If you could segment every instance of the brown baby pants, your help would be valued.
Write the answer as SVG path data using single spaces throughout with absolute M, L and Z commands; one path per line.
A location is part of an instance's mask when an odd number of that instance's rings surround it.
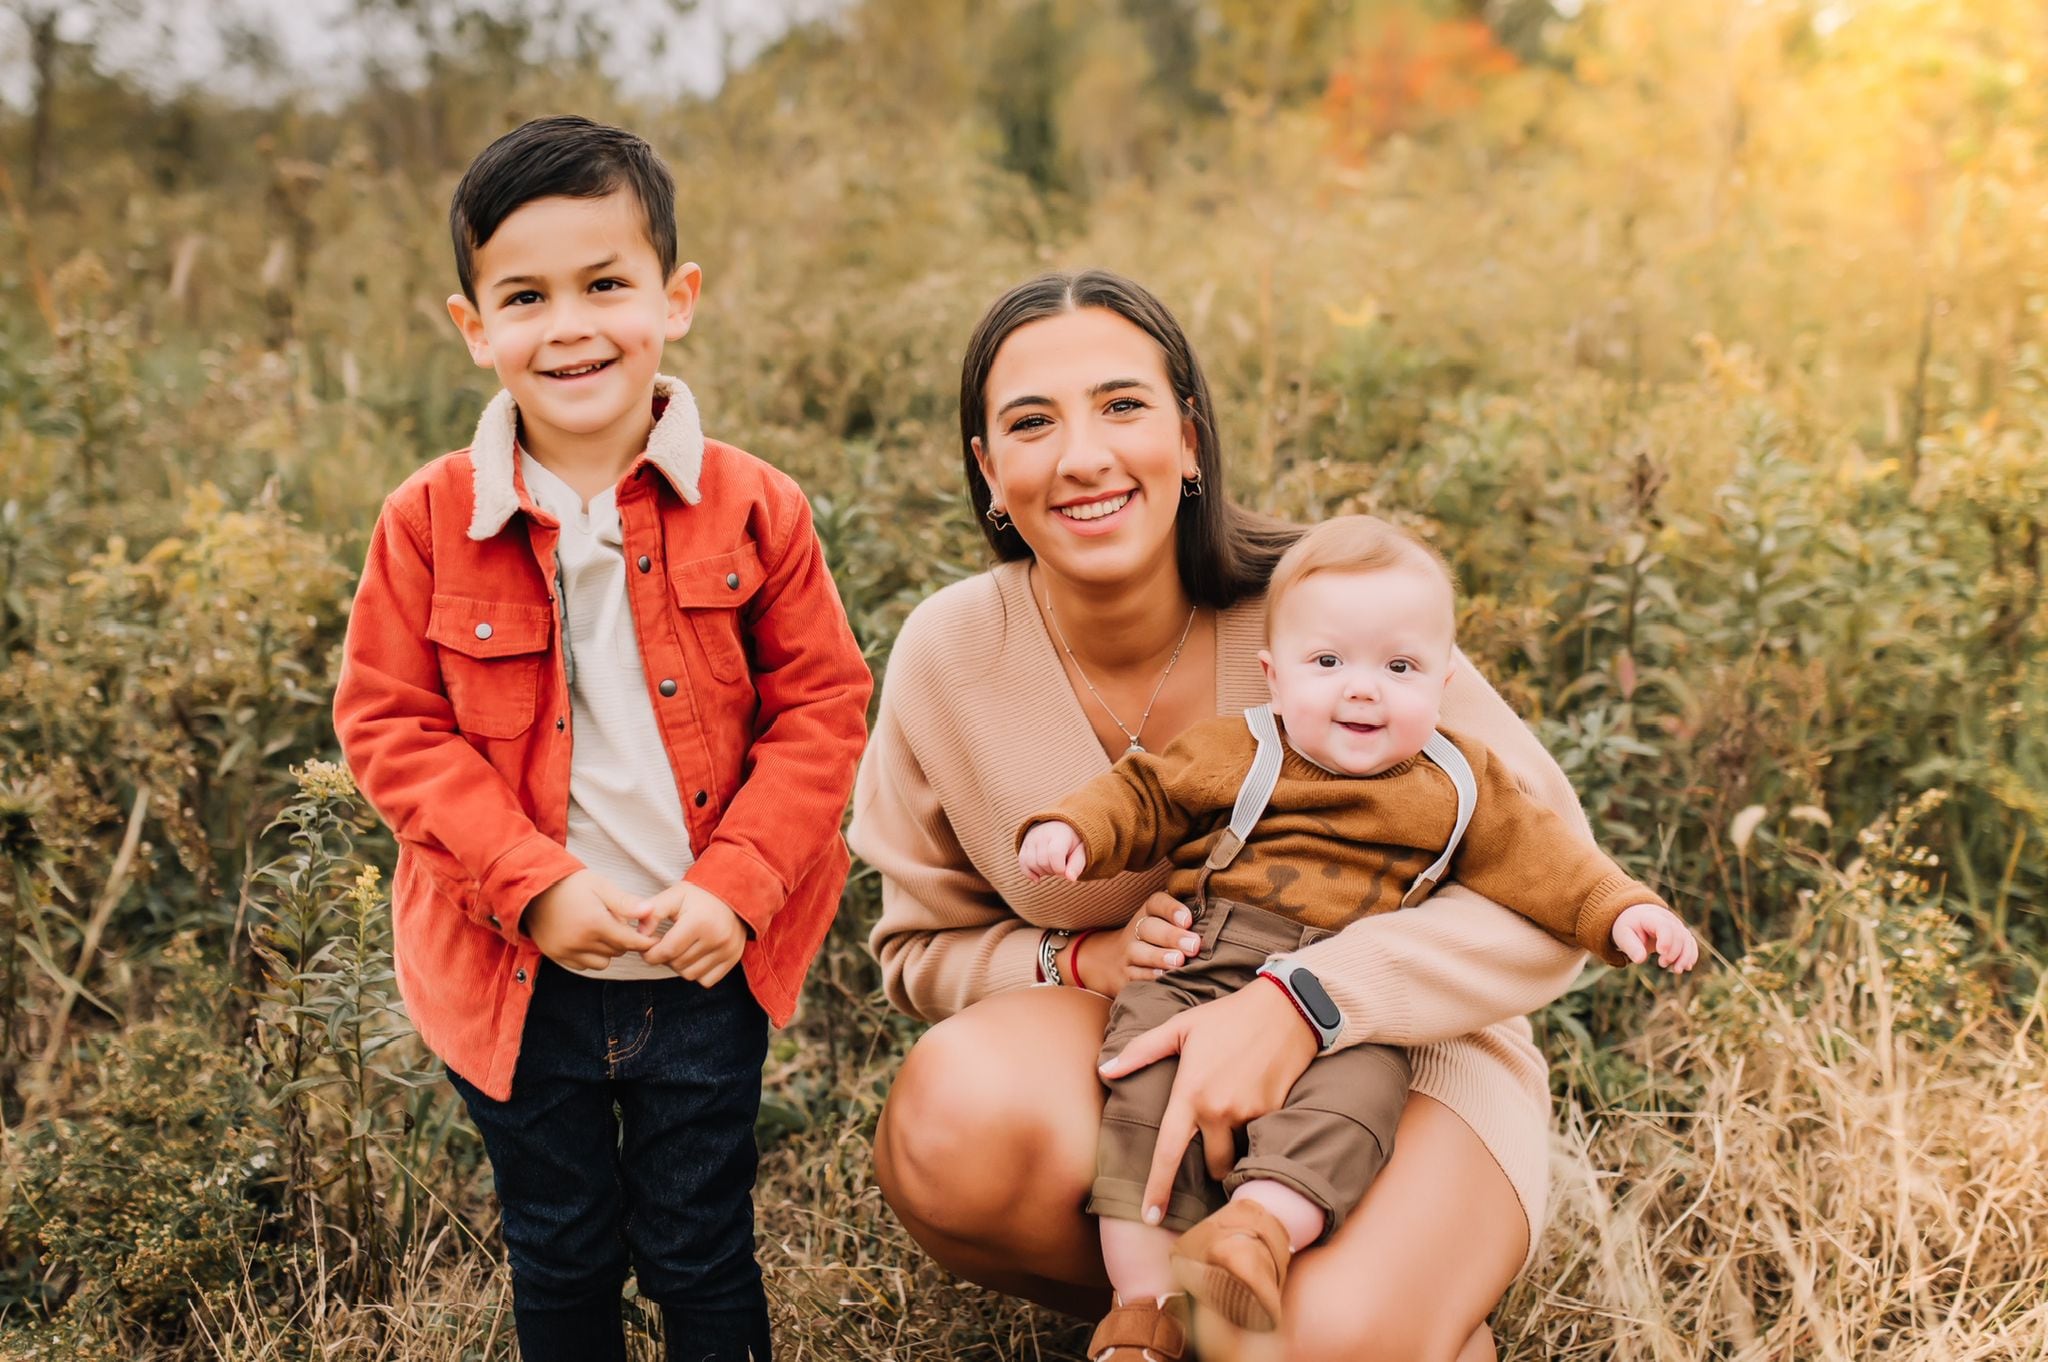
M 1409 1097 L 1410 1065 L 1405 1049 L 1366 1043 L 1315 1058 L 1294 1085 L 1282 1107 L 1252 1121 L 1237 1133 L 1234 1169 L 1220 1185 L 1208 1175 L 1199 1132 L 1190 1144 L 1175 1177 L 1163 1224 L 1183 1231 L 1223 1205 L 1231 1191 L 1246 1181 L 1265 1179 L 1288 1185 L 1325 1210 L 1327 1235 L 1354 1209 L 1392 1151 L 1396 1125 Z M 1292 951 L 1331 934 L 1261 909 L 1218 898 L 1190 906 L 1203 945 L 1199 957 L 1159 979 L 1125 984 L 1115 1001 L 1099 1059 L 1107 1063 L 1139 1034 L 1189 1008 L 1249 986 L 1269 955 Z M 1142 1196 L 1178 1060 L 1170 1057 L 1110 1083 L 1098 1143 L 1096 1176 L 1087 1210 L 1094 1215 L 1141 1221 Z

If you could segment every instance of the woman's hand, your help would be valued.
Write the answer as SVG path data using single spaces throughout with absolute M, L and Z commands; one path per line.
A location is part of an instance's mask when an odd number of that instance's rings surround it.
M 1200 951 L 1200 938 L 1191 931 L 1191 914 L 1184 904 L 1164 892 L 1151 895 L 1122 930 L 1092 933 L 1081 943 L 1081 979 L 1090 989 L 1113 998 L 1126 982 L 1156 978 L 1168 970 L 1178 968 Z
M 1207 1170 L 1220 1182 L 1235 1163 L 1235 1132 L 1250 1121 L 1279 1108 L 1319 1050 L 1319 1040 L 1282 990 L 1258 978 L 1233 994 L 1191 1008 L 1134 1038 L 1100 1073 L 1110 1081 L 1178 1053 L 1177 1073 L 1160 1123 L 1158 1141 L 1143 1197 L 1145 1222 L 1158 1225 L 1163 1217 L 1174 1175 L 1195 1132 L 1202 1133 Z

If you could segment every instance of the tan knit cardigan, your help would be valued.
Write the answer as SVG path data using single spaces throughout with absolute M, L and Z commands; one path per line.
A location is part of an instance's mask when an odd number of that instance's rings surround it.
M 1032 601 L 1024 563 L 1009 563 L 936 592 L 912 611 L 889 657 L 878 719 L 857 779 L 849 843 L 882 874 L 883 913 L 870 938 L 892 1003 L 914 1016 L 937 1021 L 995 993 L 1033 984 L 1042 930 L 1119 926 L 1168 878 L 1165 864 L 1099 881 L 1027 880 L 1017 868 L 1015 832 L 1022 821 L 1109 767 Z M 1339 1046 L 1369 1041 L 1410 1047 L 1413 1089 L 1444 1103 L 1470 1125 L 1505 1171 L 1530 1220 L 1532 1249 L 1545 1209 L 1550 1111 L 1545 1065 L 1524 1015 L 1562 995 L 1584 964 L 1584 953 L 1460 885 L 1450 883 L 1417 909 L 1369 917 L 1297 954 L 1321 979 L 1345 1016 Z M 1466 664 L 1447 688 L 1442 723 L 1485 743 L 1527 787 L 1590 841 L 1590 830 L 1566 777 L 1498 695 Z M 1263 642 L 1263 601 L 1250 601 L 1222 613 L 1218 627 L 1216 691 L 1219 714 L 1237 713 L 1269 699 L 1256 655 Z

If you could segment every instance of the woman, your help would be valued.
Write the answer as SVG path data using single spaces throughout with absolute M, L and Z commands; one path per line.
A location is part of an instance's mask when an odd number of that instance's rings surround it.
M 988 1286 L 1079 1313 L 1100 1312 L 1104 1276 L 1087 1199 L 1103 1090 L 1093 1067 L 1111 996 L 1128 977 L 1176 967 L 1195 942 L 1159 868 L 1094 883 L 1027 882 L 1016 867 L 1016 826 L 1136 744 L 1156 751 L 1197 720 L 1263 703 L 1261 590 L 1292 531 L 1227 501 L 1209 393 L 1192 349 L 1171 314 L 1141 287 L 1104 272 L 1046 276 L 1011 290 L 980 322 L 963 364 L 961 420 L 968 489 L 1000 565 L 937 593 L 911 614 L 890 658 L 878 722 L 857 785 L 851 843 L 883 876 L 884 911 L 871 939 L 894 1004 L 936 1024 L 906 1057 L 877 1130 L 877 1178 L 915 1239 L 949 1269 Z M 1545 1070 L 1523 1015 L 1562 994 L 1584 958 L 1519 917 L 1453 884 L 1422 908 L 1368 918 L 1301 953 L 1343 1013 L 1339 1045 L 1370 1041 L 1410 1047 L 1415 1075 L 1390 1161 L 1361 1206 L 1333 1237 L 1299 1257 L 1288 1281 L 1282 1345 L 1287 1359 L 1487 1359 L 1496 1355 L 1484 1320 L 1530 1254 L 1544 1208 L 1549 1113 Z M 1315 1039 L 1280 989 L 1253 987 L 1185 1013 L 1142 1049 L 1179 1053 L 1175 1095 L 1210 1145 L 1279 1104 L 1315 1052 Z M 1530 788 L 1586 828 L 1562 771 L 1462 657 L 1444 700 L 1444 723 L 1488 744 Z

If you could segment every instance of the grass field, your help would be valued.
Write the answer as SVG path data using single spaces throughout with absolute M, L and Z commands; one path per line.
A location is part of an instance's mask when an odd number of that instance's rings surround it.
M 1144 280 L 1183 317 L 1215 386 L 1233 494 L 1298 519 L 1368 508 L 1428 533 L 1462 578 L 1461 639 L 1570 772 L 1606 846 L 1666 893 L 1715 949 L 1689 981 L 1597 970 L 1535 1020 L 1558 1100 L 1552 1223 L 1493 1322 L 1507 1359 L 2028 1359 L 2048 1357 L 2048 646 L 2048 26 L 2025 0 L 1517 0 L 1488 4 L 875 0 L 781 41 L 709 99 L 627 103 L 585 53 L 539 54 L 517 16 L 444 0 L 378 11 L 424 27 L 437 55 L 419 79 L 378 78 L 340 107 L 155 90 L 97 68 L 90 40 L 52 50 L 46 119 L 0 111 L 0 1296 L 0 1357 L 477 1360 L 511 1355 L 509 1302 L 478 1139 L 394 1007 L 386 893 L 392 850 L 339 770 L 328 710 L 345 611 L 379 498 L 422 460 L 465 443 L 491 378 L 467 365 L 439 301 L 455 286 L 441 215 L 466 157 L 522 116 L 571 108 L 642 129 L 677 167 L 683 252 L 707 273 L 699 324 L 670 354 L 716 433 L 784 466 L 805 485 L 857 633 L 879 675 L 907 610 L 984 560 L 960 487 L 956 367 L 973 319 L 1005 286 L 1043 267 L 1102 263 Z M 762 1246 L 783 1354 L 797 1358 L 1074 1358 L 1086 1329 L 949 1280 L 918 1255 L 869 1182 L 869 1138 L 891 1074 L 919 1027 L 887 1011 L 862 943 L 877 906 L 872 873 L 858 870 L 796 1026 L 775 1039 L 763 1120 Z

